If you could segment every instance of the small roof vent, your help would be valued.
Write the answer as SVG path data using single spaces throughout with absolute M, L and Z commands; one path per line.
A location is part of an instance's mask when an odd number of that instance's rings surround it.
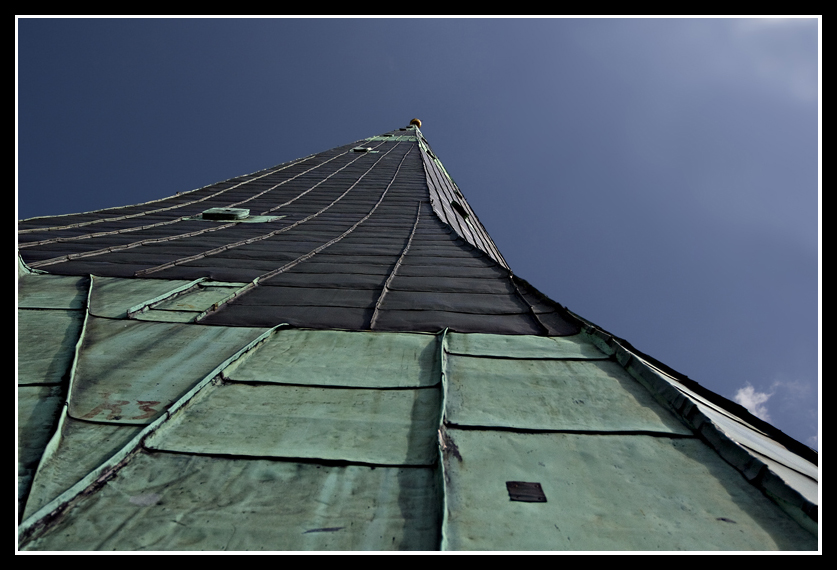
M 451 200 L 450 203 L 454 210 L 461 216 L 466 220 L 469 218 L 469 214 L 465 208 L 455 200 Z
M 204 211 L 201 216 L 203 219 L 218 220 L 232 220 L 230 221 L 246 219 L 250 213 L 250 209 L 236 208 L 211 208 Z
M 373 149 L 370 147 L 356 147 L 352 149 L 354 152 L 363 153 L 371 151 Z

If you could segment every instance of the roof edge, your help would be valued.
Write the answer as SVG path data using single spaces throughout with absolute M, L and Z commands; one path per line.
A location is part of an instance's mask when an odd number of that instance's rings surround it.
M 566 309 L 569 313 L 581 322 L 583 332 L 589 335 L 597 346 L 616 360 L 633 377 L 647 388 L 659 401 L 670 409 L 725 460 L 799 524 L 815 535 L 818 531 L 818 505 L 803 494 L 804 485 L 797 489 L 748 447 L 735 439 L 700 409 L 701 403 L 680 390 L 669 378 L 763 434 L 795 455 L 818 467 L 818 453 L 775 427 L 751 414 L 746 408 L 703 387 L 695 381 L 635 348 L 628 342 L 608 332 Z M 806 474 L 774 457 L 768 459 L 775 462 L 809 480 Z M 814 480 L 818 488 L 820 481 Z
M 628 341 L 610 333 L 600 327 L 567 309 L 568 313 L 585 325 L 606 342 L 610 341 L 639 357 L 673 378 L 706 399 L 721 407 L 762 431 L 801 457 L 818 466 L 818 452 L 783 432 L 771 424 L 755 416 L 743 406 L 716 393 L 702 386 L 698 382 L 675 370 L 651 356 L 637 349 Z

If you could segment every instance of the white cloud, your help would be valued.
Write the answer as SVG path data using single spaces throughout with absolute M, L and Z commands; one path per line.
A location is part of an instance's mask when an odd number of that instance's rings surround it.
M 748 385 L 738 390 L 734 396 L 734 400 L 743 406 L 755 416 L 765 421 L 770 421 L 770 416 L 765 404 L 774 393 L 757 392 L 753 386 L 748 383 Z

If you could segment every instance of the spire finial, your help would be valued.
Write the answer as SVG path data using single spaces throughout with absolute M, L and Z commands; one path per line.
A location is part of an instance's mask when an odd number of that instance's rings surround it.
M 410 121 L 410 125 L 415 125 L 419 128 L 421 128 L 421 122 L 418 118 L 414 118 Z

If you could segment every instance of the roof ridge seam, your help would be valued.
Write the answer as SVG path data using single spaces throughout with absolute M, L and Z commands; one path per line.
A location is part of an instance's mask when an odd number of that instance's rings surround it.
M 508 269 L 508 265 L 490 238 L 475 213 L 438 158 L 432 151 L 426 139 L 423 135 L 419 137 L 418 143 L 421 153 L 430 198 L 434 213 L 458 235 L 477 249 L 487 255 L 500 265 Z M 445 198 L 451 203 L 461 201 L 467 209 L 466 215 L 474 217 L 479 229 L 473 227 L 468 219 L 463 218 L 465 226 L 455 214 L 451 213 L 455 226 L 448 217 L 444 202 Z M 446 181 L 450 181 L 451 187 L 455 196 L 449 196 Z M 438 204 L 433 199 L 434 192 L 442 204 Z M 446 215 L 443 219 L 439 209 Z
M 401 165 L 412 150 L 412 146 L 403 156 L 392 178 L 381 195 L 378 201 L 366 215 L 345 232 L 337 237 L 277 269 L 270 271 L 255 278 L 251 284 L 240 291 L 242 295 L 251 291 L 257 287 L 260 280 L 267 280 L 303 262 L 342 239 L 369 218 L 374 212 L 383 200 L 392 184 L 400 171 Z M 396 146 L 391 149 L 384 154 L 348 189 L 336 200 L 322 211 L 329 208 L 341 198 L 347 194 L 375 165 L 401 144 L 396 142 Z M 225 302 L 211 308 L 198 316 L 195 320 L 196 324 L 208 316 L 221 310 L 229 302 Z
M 420 218 L 421 207 L 423 202 L 419 201 L 417 208 L 416 217 L 410 234 L 406 244 L 382 288 L 379 298 L 376 302 L 373 314 L 370 320 L 369 328 L 374 329 L 382 303 L 397 272 L 412 243 Z

